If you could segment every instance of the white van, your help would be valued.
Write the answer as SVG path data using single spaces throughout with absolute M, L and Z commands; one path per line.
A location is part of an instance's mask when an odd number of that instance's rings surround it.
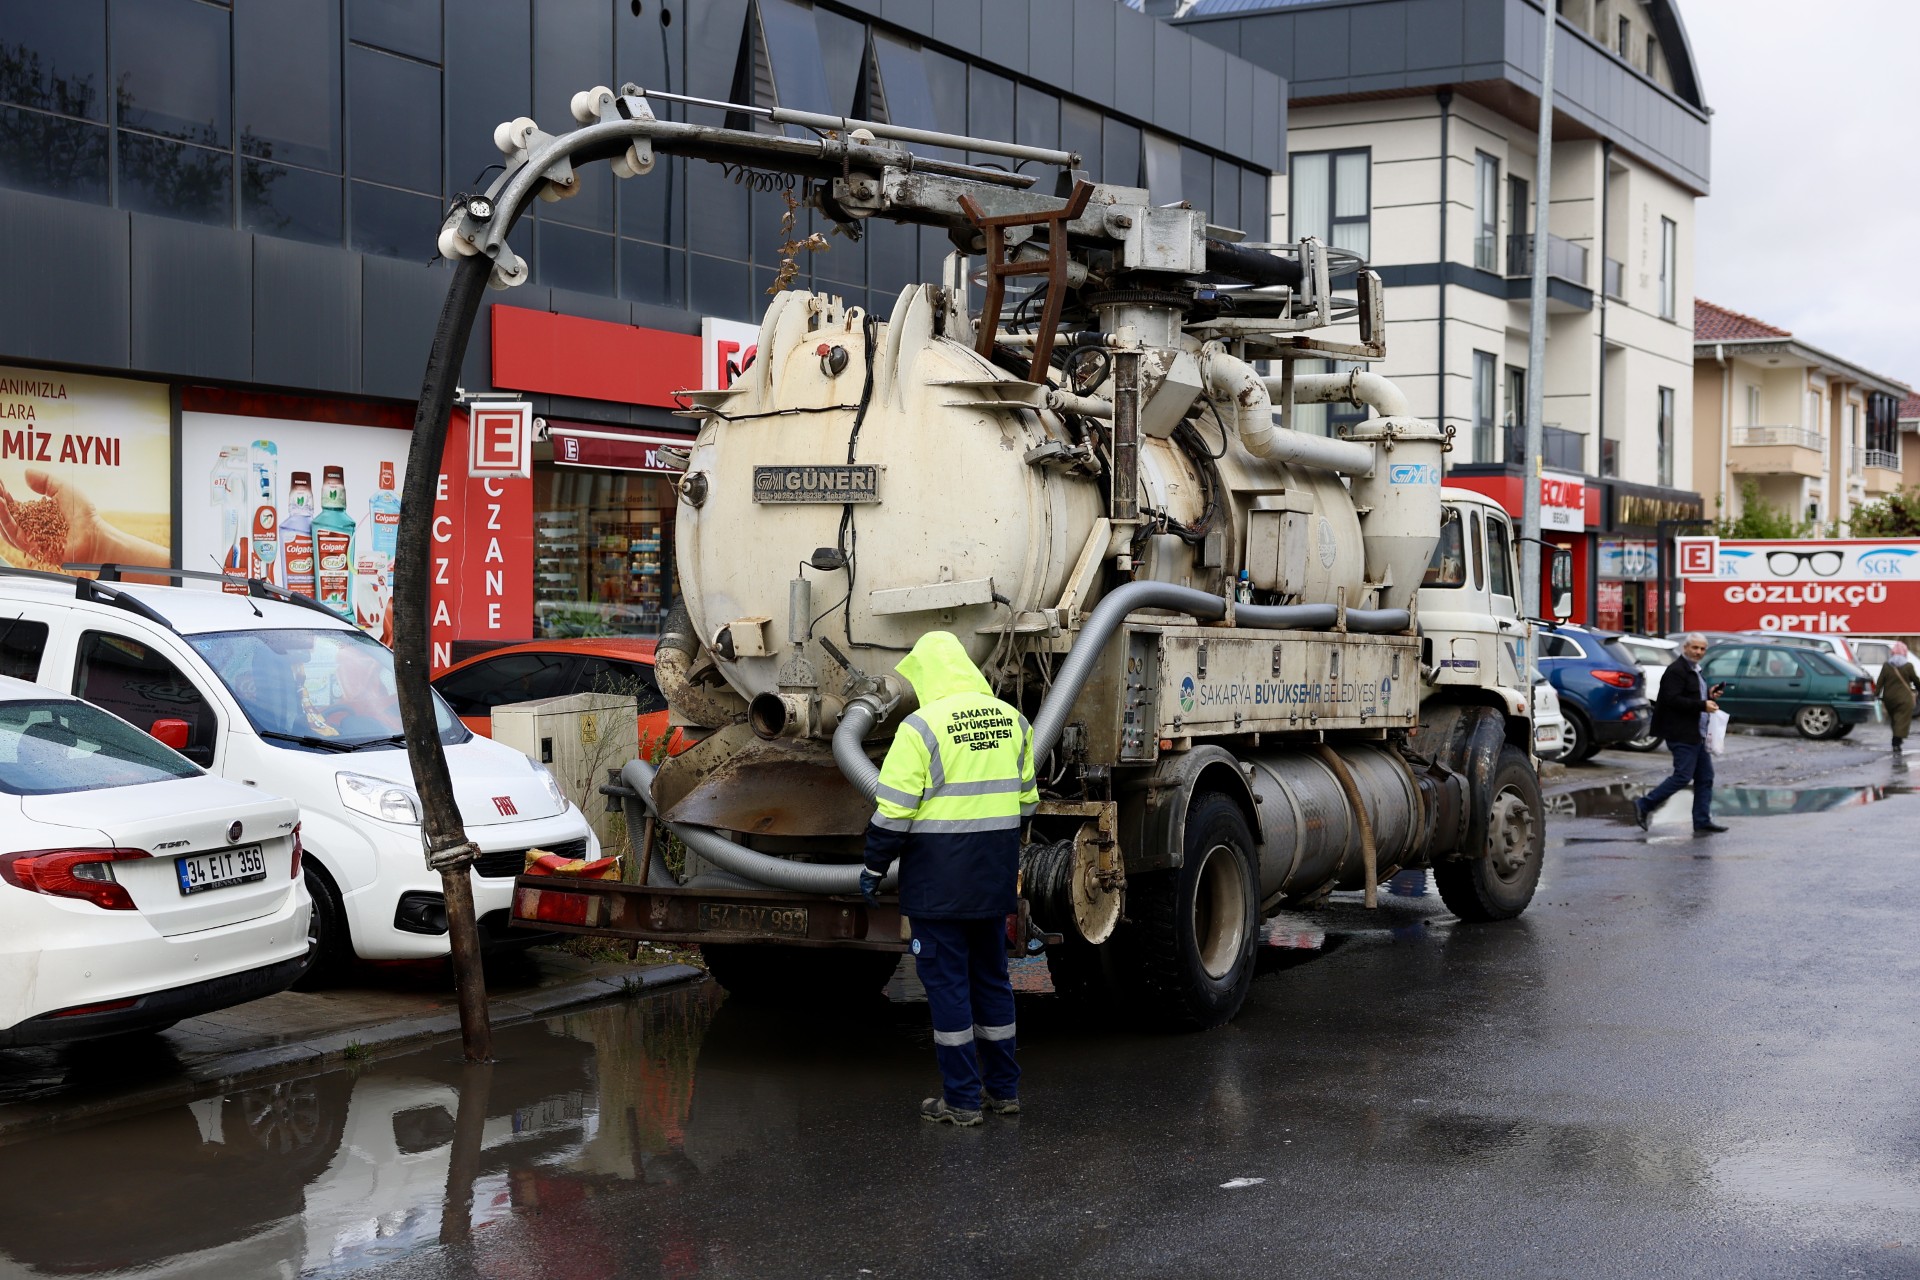
M 449 945 L 440 876 L 426 866 L 421 840 L 420 807 L 404 745 L 389 650 L 317 603 L 255 588 L 252 595 L 0 569 L 0 673 L 74 694 L 130 721 L 215 773 L 291 800 L 300 806 L 305 875 L 313 901 L 310 930 L 317 977 L 331 976 L 351 954 L 366 959 L 430 958 L 447 954 Z M 599 856 L 598 838 L 546 769 L 519 752 L 470 733 L 435 694 L 436 711 L 457 802 L 470 839 L 482 850 L 473 872 L 475 906 L 484 933 L 498 939 L 508 928 L 512 883 L 530 847 L 586 859 Z

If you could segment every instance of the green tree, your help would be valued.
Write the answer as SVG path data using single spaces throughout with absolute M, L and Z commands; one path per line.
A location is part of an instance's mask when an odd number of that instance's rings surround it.
M 1741 483 L 1741 512 L 1735 517 L 1721 516 L 1716 523 L 1716 531 L 1720 537 L 1731 539 L 1788 539 L 1817 536 L 1818 532 L 1815 522 L 1796 519 L 1791 512 L 1768 502 L 1760 496 L 1757 483 L 1749 478 Z
M 1903 487 L 1885 499 L 1861 505 L 1852 512 L 1849 524 L 1853 536 L 1878 538 L 1889 537 L 1920 537 L 1920 492 Z

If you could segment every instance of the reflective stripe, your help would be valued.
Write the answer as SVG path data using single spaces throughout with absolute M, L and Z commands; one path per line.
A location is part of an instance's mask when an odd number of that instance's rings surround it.
M 921 802 L 922 796 L 913 794 L 894 788 L 883 783 L 878 785 L 875 797 L 890 801 L 909 810 L 916 808 Z
M 1037 811 L 1038 801 L 1023 803 L 1021 806 L 1021 815 L 1023 818 L 1032 817 Z
M 1000 1026 L 983 1026 L 976 1023 L 972 1032 L 981 1039 L 992 1041 L 1008 1040 L 1014 1038 L 1016 1029 L 1015 1024 L 1008 1024 Z
M 928 752 L 929 789 L 937 789 L 945 783 L 945 777 L 938 736 L 924 718 L 917 712 L 907 718 L 904 725 L 917 731 L 925 744 Z
M 931 790 L 925 798 L 930 799 L 945 797 L 1019 794 L 1024 788 L 1023 780 L 1015 778 L 946 783 Z
M 1001 816 L 965 819 L 913 819 L 908 829 L 915 834 L 933 834 L 977 832 L 1016 829 L 1022 820 L 1018 814 Z M 888 827 L 895 830 L 903 828 Z
M 972 1043 L 975 1037 L 975 1028 L 970 1028 L 959 1031 L 934 1031 L 934 1041 L 937 1046 L 951 1047 Z M 1011 1034 L 1011 1028 L 1007 1028 L 1008 1033 Z
M 914 820 L 910 817 L 889 817 L 876 813 L 871 820 L 872 825 L 888 831 L 905 832 L 910 831 L 914 825 Z

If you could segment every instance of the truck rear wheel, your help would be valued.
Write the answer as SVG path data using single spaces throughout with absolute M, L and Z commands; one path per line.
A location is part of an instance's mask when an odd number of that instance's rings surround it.
M 1129 880 L 1128 919 L 1119 936 L 1132 998 L 1152 1021 L 1177 1028 L 1205 1030 L 1228 1022 L 1242 1006 L 1252 981 L 1259 920 L 1255 874 L 1255 842 L 1241 809 L 1225 795 L 1207 793 L 1196 797 L 1187 814 L 1183 865 L 1177 869 L 1133 877 Z
M 1525 755 L 1510 744 L 1500 750 L 1482 800 L 1486 807 L 1486 842 L 1478 857 L 1439 861 L 1433 868 L 1435 884 L 1445 905 L 1464 921 L 1490 921 L 1514 918 L 1527 908 L 1538 884 L 1544 853 L 1544 809 L 1536 776 Z
M 796 1003 L 818 1005 L 870 999 L 889 982 L 899 962 L 899 953 L 835 948 L 810 948 L 752 943 L 703 943 L 701 949 L 708 971 L 731 996 L 752 1003 Z

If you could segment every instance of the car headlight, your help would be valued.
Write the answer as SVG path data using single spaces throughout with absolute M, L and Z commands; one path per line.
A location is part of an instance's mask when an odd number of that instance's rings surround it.
M 413 788 L 381 778 L 344 771 L 336 775 L 341 802 L 349 810 L 388 822 L 419 826 L 422 820 L 422 807 L 417 793 Z
M 558 780 L 543 763 L 528 757 L 529 764 L 533 772 L 545 785 L 551 797 L 563 812 L 570 806 L 570 799 L 561 786 Z

